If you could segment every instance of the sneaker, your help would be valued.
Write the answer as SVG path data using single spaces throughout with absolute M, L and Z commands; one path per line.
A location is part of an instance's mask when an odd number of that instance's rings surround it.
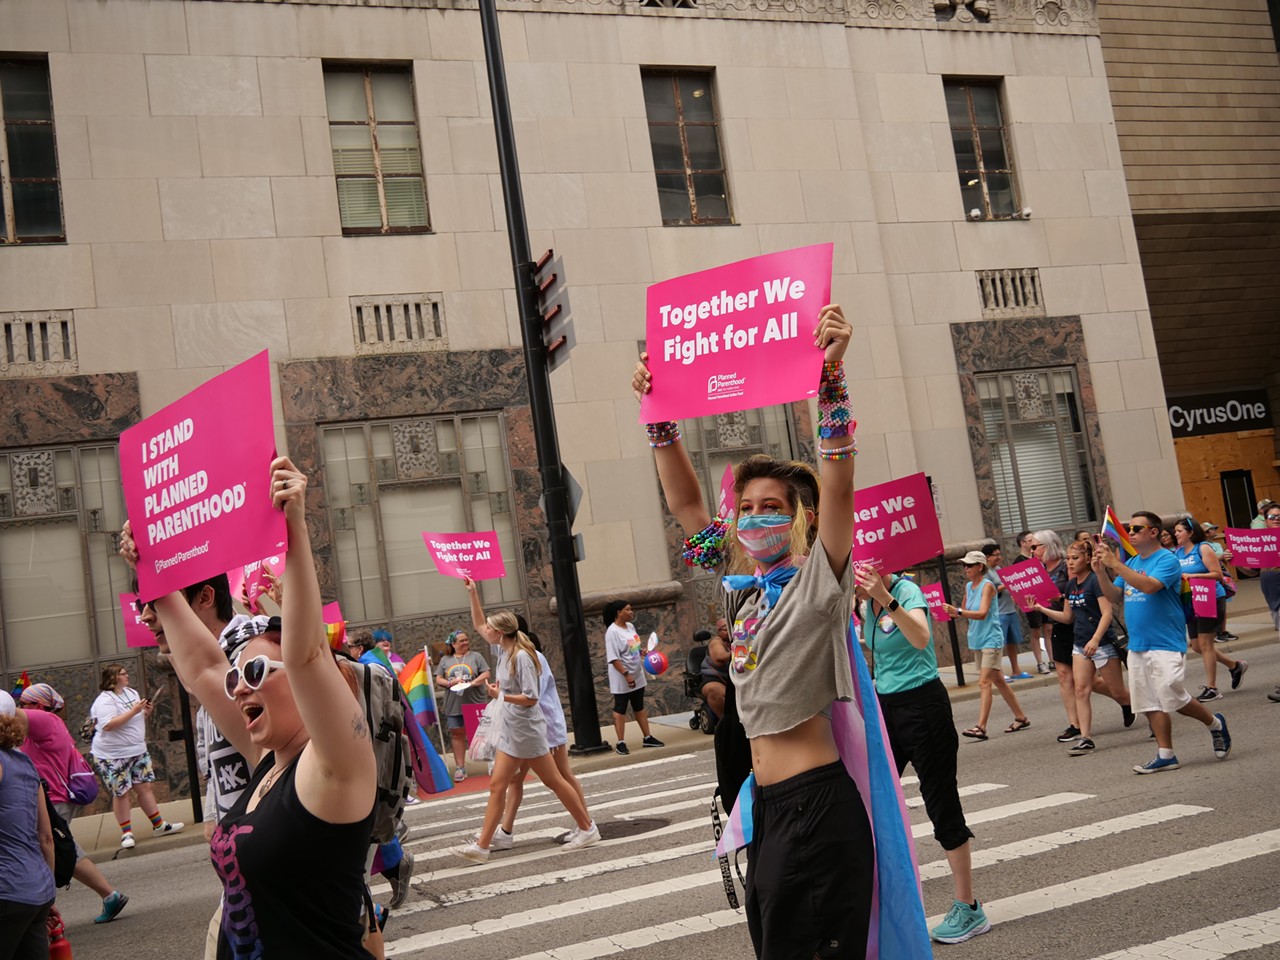
M 1042 675 L 1046 675 L 1053 672 L 1053 668 L 1048 664 L 1044 662 L 1037 664 L 1037 672 Z
M 650 734 L 642 739 L 642 747 L 649 748 L 664 747 L 666 744 Z
M 1081 756 L 1089 754 L 1096 750 L 1096 744 L 1089 738 L 1081 737 L 1068 751 L 1069 755 L 1074 756 Z
M 931 938 L 937 942 L 951 944 L 963 942 L 985 933 L 991 929 L 991 925 L 984 912 L 980 903 L 975 907 L 956 899 L 942 922 L 930 931 Z
M 1201 692 L 1196 696 L 1196 700 L 1202 703 L 1211 702 L 1224 699 L 1216 687 L 1203 686 Z
M 1280 702 L 1280 686 L 1277 686 L 1275 690 L 1267 695 L 1267 698 L 1273 702 Z
M 1130 705 L 1122 705 L 1122 712 L 1123 724 L 1125 728 L 1131 727 L 1135 721 L 1136 716 Z
M 135 840 L 131 831 L 122 833 L 120 845 L 122 849 L 133 849 L 135 846 Z
M 1221 729 L 1217 731 L 1211 731 L 1212 740 L 1215 757 L 1219 759 L 1225 759 L 1230 755 L 1232 741 L 1225 718 L 1220 712 L 1213 715 L 1221 723 Z
M 629 755 L 629 749 L 624 741 L 620 741 L 616 743 L 615 751 L 617 754 L 625 756 Z
M 405 806 L 408 807 L 419 805 L 422 801 L 415 796 L 411 795 L 405 798 Z M 465 771 L 464 776 L 465 778 Z
M 513 848 L 513 834 L 509 833 L 499 826 L 491 841 L 490 850 L 508 850 Z
M 1004 675 L 1003 679 L 1007 683 L 1013 682 L 1015 679 L 1015 677 L 1011 675 Z
M 1082 732 L 1076 727 L 1070 724 L 1057 738 L 1058 743 L 1070 743 L 1080 738 Z
M 1031 673 L 1023 671 L 1008 678 L 1010 680 L 1023 680 L 1033 678 Z
M 466 780 L 468 775 L 464 767 L 460 767 L 455 768 L 453 778 L 456 783 Z
M 1215 637 L 1215 642 L 1221 643 L 1239 640 L 1239 637 L 1227 631 L 1219 632 Z
M 561 843 L 566 844 L 572 840 L 582 832 L 575 824 L 569 832 L 562 838 Z
M 473 863 L 482 864 L 488 861 L 490 854 L 489 850 L 479 846 L 477 842 L 473 841 L 466 845 L 453 851 L 456 856 Z
M 1231 689 L 1235 690 L 1239 687 L 1243 677 L 1249 666 L 1248 661 L 1241 659 L 1237 659 L 1236 666 L 1229 671 L 1231 679 Z
M 414 868 L 414 856 L 408 851 L 404 851 L 394 874 L 389 880 L 391 888 L 391 898 L 388 904 L 389 908 L 393 910 L 401 907 L 407 898 L 411 888 L 411 880 Z
M 101 924 L 111 922 L 124 908 L 128 902 L 128 896 L 117 892 L 113 892 L 102 900 L 102 912 L 94 919 L 94 923 Z
M 153 828 L 153 834 L 157 836 L 171 834 L 181 832 L 185 827 L 185 823 L 165 821 L 160 826 Z
M 1167 759 L 1160 758 L 1158 754 L 1155 758 L 1142 765 L 1137 765 L 1133 767 L 1134 772 L 1140 774 L 1150 774 L 1168 770 L 1178 769 L 1180 765 L 1175 757 Z
M 599 842 L 601 838 L 597 825 L 592 821 L 590 828 L 586 831 L 579 831 L 566 840 L 564 847 L 574 849 L 585 847 Z

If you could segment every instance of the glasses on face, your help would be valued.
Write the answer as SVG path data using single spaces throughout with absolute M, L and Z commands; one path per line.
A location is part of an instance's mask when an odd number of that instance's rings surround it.
M 1276 513 L 1274 514 L 1269 514 L 1265 515 L 1265 519 L 1269 521 L 1280 521 L 1280 513 Z
M 1036 542 L 1029 542 L 1024 545 L 1029 549 L 1032 550 L 1038 549 L 1043 547 L 1043 544 Z
M 148 607 L 153 607 L 155 601 L 143 601 L 140 599 L 135 599 L 134 604 L 135 610 L 140 617 Z
M 1128 524 L 1126 528 L 1130 534 L 1136 534 L 1146 529 L 1150 529 L 1152 525 L 1146 524 Z
M 272 670 L 284 670 L 283 662 L 270 659 L 266 654 L 253 657 L 241 665 L 232 666 L 227 672 L 225 678 L 225 691 L 228 698 L 233 699 L 241 677 L 251 690 L 259 690 Z

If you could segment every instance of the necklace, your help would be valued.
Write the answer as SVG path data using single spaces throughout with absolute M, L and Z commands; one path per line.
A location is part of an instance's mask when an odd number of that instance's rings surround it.
M 265 778 L 259 789 L 258 794 L 259 799 L 263 798 L 280 774 L 284 771 L 285 767 L 275 767 Z

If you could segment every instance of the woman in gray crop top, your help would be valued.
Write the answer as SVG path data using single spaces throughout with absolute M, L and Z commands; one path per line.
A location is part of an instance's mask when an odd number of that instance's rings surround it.
M 819 389 L 821 482 L 808 465 L 753 456 L 735 468 L 735 513 L 733 521 L 711 518 L 696 474 L 675 422 L 647 425 L 666 502 L 687 535 L 685 561 L 717 569 L 727 564 L 725 615 L 732 629 L 729 701 L 735 701 L 741 725 L 722 722 L 717 734 L 718 766 L 735 747 L 723 730 L 740 729 L 749 741 L 749 763 L 756 781 L 746 896 L 748 924 L 757 956 L 770 958 L 864 957 L 871 906 L 873 844 L 863 800 L 839 759 L 829 715 L 831 702 L 853 697 L 847 637 L 852 597 L 851 546 L 855 444 L 842 361 L 852 331 L 839 306 L 830 304 L 812 322 L 814 344 L 825 352 Z M 652 389 L 652 376 L 643 353 L 632 378 L 638 400 Z

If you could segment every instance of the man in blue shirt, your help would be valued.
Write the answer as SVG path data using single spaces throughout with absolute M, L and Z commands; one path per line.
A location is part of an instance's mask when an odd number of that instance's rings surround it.
M 1226 760 L 1231 750 L 1231 739 L 1223 714 L 1211 714 L 1185 690 L 1185 617 L 1180 595 L 1182 576 L 1180 564 L 1171 552 L 1160 547 L 1161 518 L 1155 513 L 1140 511 L 1133 513 L 1127 532 L 1138 554 L 1123 564 L 1107 543 L 1098 544 L 1092 563 L 1104 595 L 1114 604 L 1123 602 L 1124 617 L 1129 633 L 1129 658 L 1130 690 L 1134 712 L 1146 713 L 1159 747 L 1156 758 L 1133 768 L 1136 773 L 1146 774 L 1179 768 L 1173 749 L 1171 713 L 1176 712 L 1199 721 L 1210 729 L 1215 757 Z

